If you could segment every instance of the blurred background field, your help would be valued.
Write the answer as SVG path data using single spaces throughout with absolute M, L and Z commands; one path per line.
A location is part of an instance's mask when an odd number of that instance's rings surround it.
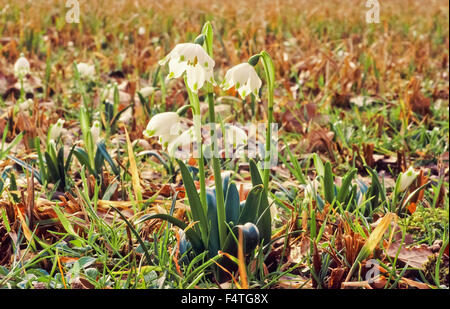
M 215 59 L 219 68 L 237 63 L 263 49 L 268 50 L 277 63 L 280 84 L 289 89 L 289 81 L 299 76 L 302 71 L 310 71 L 309 83 L 311 88 L 316 88 L 320 78 L 328 91 L 359 93 L 366 92 L 382 96 L 388 95 L 393 96 L 401 94 L 412 77 L 418 77 L 424 82 L 428 82 L 427 91 L 441 91 L 448 81 L 448 1 L 381 1 L 380 24 L 367 24 L 365 18 L 367 9 L 363 0 L 331 1 L 277 0 L 235 1 L 166 0 L 156 1 L 113 1 L 80 1 L 80 23 L 67 24 L 65 1 L 1 1 L 0 22 L 2 54 L 2 66 L 8 66 L 23 51 L 41 64 L 50 52 L 54 68 L 65 69 L 72 60 L 97 61 L 100 68 L 106 71 L 121 68 L 125 74 L 135 77 L 154 70 L 158 61 L 177 43 L 195 39 L 205 21 L 212 21 L 215 33 Z M 138 35 L 141 27 L 146 30 L 144 34 Z

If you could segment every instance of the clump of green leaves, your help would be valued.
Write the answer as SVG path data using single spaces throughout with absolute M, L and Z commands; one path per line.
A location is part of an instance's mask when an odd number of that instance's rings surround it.
M 84 144 L 84 149 L 79 147 L 74 149 L 74 153 L 80 163 L 88 169 L 90 174 L 94 175 L 96 178 L 100 177 L 104 164 L 106 160 L 111 167 L 114 174 L 119 176 L 120 171 L 107 151 L 104 141 L 102 140 L 95 144 L 93 138 L 90 128 L 90 124 L 87 111 L 83 106 L 80 111 L 80 120 L 82 133 Z
M 401 220 L 400 224 L 406 227 L 406 231 L 413 236 L 416 241 L 424 241 L 428 240 L 430 244 L 436 239 L 442 239 L 445 232 L 449 225 L 449 214 L 446 210 L 439 208 L 426 208 L 421 205 L 419 205 L 416 210 L 413 214 Z

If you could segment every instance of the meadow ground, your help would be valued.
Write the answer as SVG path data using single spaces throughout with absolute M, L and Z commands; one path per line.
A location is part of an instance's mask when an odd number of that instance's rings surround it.
M 365 16 L 377 1 L 354 0 L 342 1 L 265 0 L 246 1 L 200 0 L 118 1 L 0 1 L 0 260 L 0 288 L 180 288 L 309 288 L 326 289 L 349 288 L 368 289 L 449 288 L 449 143 L 449 5 L 447 1 L 379 0 L 379 23 L 368 23 Z M 212 118 L 210 102 L 216 107 L 212 113 L 223 129 L 228 123 L 241 127 L 250 139 L 252 134 L 244 124 L 277 123 L 277 162 L 267 175 L 253 166 L 262 158 L 206 158 L 202 166 L 192 157 L 181 163 L 172 158 L 157 137 L 144 134 L 150 119 L 161 113 L 179 111 L 184 129 L 192 125 L 193 114 L 200 114 L 204 124 Z M 213 41 L 203 45 L 215 61 L 213 75 L 219 85 L 224 79 L 228 69 L 265 50 L 274 63 L 273 92 L 263 55 L 254 67 L 262 82 L 258 102 L 253 94 L 242 99 L 238 86 L 226 89 L 208 84 L 196 94 L 179 78 L 167 79 L 170 67 L 158 63 L 179 43 L 194 42 L 206 24 L 212 27 Z M 237 220 L 231 220 L 231 198 L 217 190 L 219 175 L 233 184 L 223 187 L 237 193 Z M 22 76 L 14 66 L 22 54 L 30 66 Z M 216 192 L 204 201 L 202 188 L 216 186 Z M 221 198 L 226 205 L 226 224 L 221 224 Z M 248 226 L 257 227 L 258 234 L 255 241 Z M 273 100 L 273 115 L 268 107 Z

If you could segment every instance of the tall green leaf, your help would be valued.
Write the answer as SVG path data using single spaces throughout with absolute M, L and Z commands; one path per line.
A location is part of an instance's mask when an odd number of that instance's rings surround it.
M 260 233 L 261 239 L 263 239 L 263 244 L 266 245 L 270 242 L 272 230 L 272 220 L 269 207 L 270 207 L 267 194 L 267 191 L 264 187 L 264 191 L 261 196 L 260 203 L 257 216 L 258 220 L 256 224 Z M 257 166 L 254 160 L 250 160 L 250 171 L 251 175 L 252 185 L 255 186 L 263 184 L 261 176 Z
M 202 236 L 203 243 L 207 246 L 208 232 L 208 224 L 205 212 L 204 211 L 196 188 L 193 180 L 187 168 L 183 162 L 179 160 L 177 160 L 180 167 L 180 170 L 190 205 L 191 210 L 194 221 L 198 221 L 200 232 Z

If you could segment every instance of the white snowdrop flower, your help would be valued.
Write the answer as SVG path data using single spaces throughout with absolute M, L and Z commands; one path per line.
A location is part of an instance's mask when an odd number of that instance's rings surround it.
M 119 121 L 123 123 L 130 124 L 133 118 L 133 110 L 130 108 L 127 109 L 127 110 L 122 113 L 119 119 Z
M 16 62 L 14 66 L 14 71 L 15 77 L 20 79 L 24 77 L 31 72 L 30 69 L 30 65 L 28 61 L 24 56 L 23 53 L 22 53 L 19 58 Z
M 130 94 L 126 92 L 127 82 L 123 82 L 119 85 L 116 83 L 112 84 L 108 84 L 102 92 L 101 96 L 103 101 L 105 99 L 110 102 L 114 102 L 115 98 L 114 97 L 115 90 L 115 86 L 117 86 L 119 97 L 119 103 L 129 103 L 131 100 L 131 96 Z
M 94 65 L 90 65 L 82 62 L 77 64 L 77 69 L 82 79 L 93 79 L 95 74 L 95 69 Z
M 315 179 L 314 180 L 310 182 L 305 186 L 304 191 L 304 195 L 307 200 L 312 200 L 314 199 L 317 192 L 319 186 L 319 182 Z
M 156 115 L 151 118 L 146 128 L 143 133 L 145 137 L 149 138 L 153 136 L 159 136 L 159 141 L 165 148 L 172 141 L 179 136 L 180 128 L 180 122 L 179 115 L 175 112 L 165 112 Z
M 146 32 L 145 27 L 142 26 L 138 28 L 138 35 L 143 36 L 145 33 Z
M 399 187 L 399 192 L 402 192 L 406 190 L 413 182 L 419 174 L 419 172 L 414 171 L 414 170 L 411 165 L 408 170 L 405 172 L 400 174 Z
M 30 107 L 34 105 L 34 101 L 32 99 L 28 99 L 23 102 L 19 104 L 19 109 L 22 111 L 27 111 Z
M 238 91 L 242 99 L 243 99 L 252 92 L 259 102 L 258 92 L 262 84 L 262 82 L 253 66 L 248 63 L 242 63 L 233 67 L 227 71 L 222 87 L 225 90 L 227 90 L 234 86 Z
M 94 144 L 97 144 L 100 140 L 101 125 L 100 121 L 96 120 L 95 120 L 90 130 Z
M 50 130 L 49 135 L 49 140 L 52 141 L 52 140 L 55 141 L 59 138 L 62 132 L 65 120 L 61 119 L 59 119 L 56 124 L 53 125 Z
M 170 72 L 167 78 L 169 79 L 174 78 L 179 78 L 185 71 L 187 75 L 187 82 L 188 86 L 193 92 L 197 93 L 198 89 L 202 88 L 206 80 L 214 85 L 213 70 L 215 63 L 214 61 L 199 44 L 191 43 L 183 43 L 175 46 L 175 48 L 163 59 L 159 63 L 160 65 L 164 65 L 169 61 L 169 68 Z
M 194 131 L 193 127 L 191 127 L 173 140 L 169 143 L 168 144 L 167 149 L 170 156 L 175 156 L 180 159 L 187 159 L 189 155 L 191 143 L 194 141 Z M 177 149 L 181 147 L 181 149 L 178 153 Z
M 305 83 L 310 76 L 310 71 L 302 71 L 299 75 L 299 81 L 300 85 L 306 84 Z
M 143 97 L 147 97 L 154 93 L 155 89 L 156 91 L 155 87 L 154 87 L 149 86 L 145 87 L 139 90 L 139 92 Z
M 242 129 L 236 126 L 232 125 L 226 125 L 225 128 L 225 141 L 227 145 L 231 145 L 234 147 L 236 147 L 244 145 L 247 143 L 247 136 L 246 132 Z

